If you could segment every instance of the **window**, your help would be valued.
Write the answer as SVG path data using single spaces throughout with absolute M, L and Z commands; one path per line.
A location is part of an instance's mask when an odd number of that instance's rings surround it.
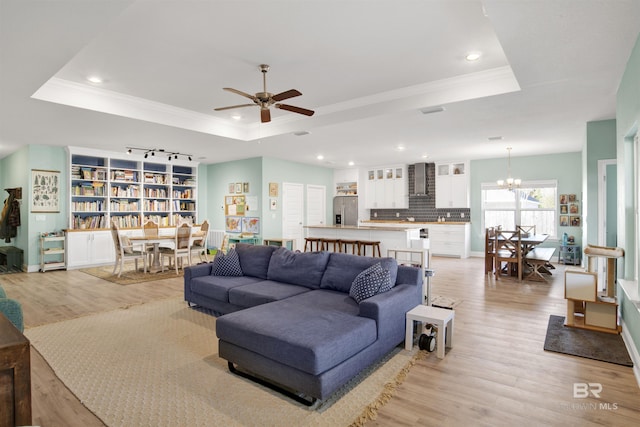
M 521 187 L 513 190 L 504 189 L 494 184 L 481 184 L 482 196 L 483 228 L 500 225 L 504 230 L 514 230 L 517 225 L 536 225 L 536 233 L 547 234 L 552 238 L 557 238 L 557 181 L 532 181 L 522 183 Z

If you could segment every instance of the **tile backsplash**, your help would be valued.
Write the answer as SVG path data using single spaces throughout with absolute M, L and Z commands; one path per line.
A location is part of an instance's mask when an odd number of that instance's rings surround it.
M 409 196 L 409 209 L 371 209 L 370 214 L 370 220 L 405 220 L 409 217 L 414 217 L 416 222 L 437 222 L 439 217 L 443 218 L 447 222 L 470 222 L 470 208 L 461 208 L 435 209 L 435 163 L 427 163 L 427 178 L 428 196 Z M 408 165 L 409 194 L 414 194 L 414 178 L 415 176 L 414 165 Z M 464 213 L 464 218 L 460 216 Z

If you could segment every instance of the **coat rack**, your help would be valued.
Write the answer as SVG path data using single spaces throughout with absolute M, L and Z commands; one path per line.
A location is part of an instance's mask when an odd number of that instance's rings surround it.
M 14 188 L 5 188 L 5 192 L 6 191 L 11 195 L 13 195 L 15 199 L 20 200 L 22 199 L 22 187 L 18 187 Z

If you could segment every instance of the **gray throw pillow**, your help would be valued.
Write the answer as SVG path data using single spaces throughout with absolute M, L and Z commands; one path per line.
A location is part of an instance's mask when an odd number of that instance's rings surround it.
M 349 295 L 358 303 L 377 294 L 389 291 L 392 287 L 390 271 L 381 267 L 381 263 L 377 263 L 358 274 L 354 280 L 350 289 Z
M 230 249 L 226 255 L 222 252 L 218 252 L 213 262 L 212 275 L 217 276 L 243 276 L 243 272 L 241 268 L 239 258 L 237 253 L 234 249 Z

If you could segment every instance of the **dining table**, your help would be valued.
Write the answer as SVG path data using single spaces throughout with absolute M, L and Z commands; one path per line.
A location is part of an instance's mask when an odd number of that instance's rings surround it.
M 152 261 L 148 271 L 151 273 L 156 273 L 162 271 L 162 266 L 160 260 L 160 253 L 159 248 L 161 243 L 169 243 L 175 241 L 175 233 L 173 234 L 160 234 L 156 236 L 150 236 L 138 235 L 130 236 L 129 239 L 132 243 L 149 244 L 153 245 L 152 257 Z M 193 241 L 201 239 L 204 237 L 204 232 L 195 231 L 191 234 L 190 247 L 193 243 Z
M 527 234 L 521 235 L 520 241 L 521 251 L 521 257 L 523 264 L 526 257 L 529 252 L 539 245 L 545 242 L 549 238 L 549 234 Z M 551 274 L 550 270 L 555 268 L 551 264 L 543 266 L 538 269 L 542 272 L 546 273 Z M 525 265 L 521 265 L 517 267 L 522 269 Z

